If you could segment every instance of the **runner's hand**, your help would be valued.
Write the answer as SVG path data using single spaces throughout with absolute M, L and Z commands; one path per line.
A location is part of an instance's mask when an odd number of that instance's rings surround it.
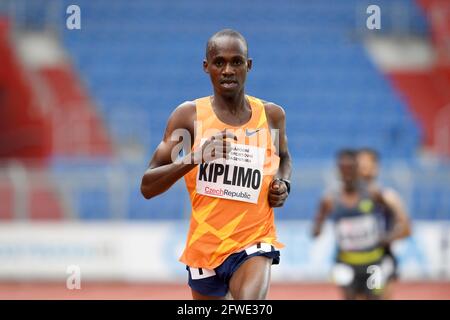
M 270 185 L 268 198 L 270 207 L 281 207 L 285 204 L 284 203 L 288 196 L 287 187 L 285 183 L 282 180 L 274 179 Z
M 225 130 L 212 136 L 207 140 L 205 142 L 196 154 L 195 157 L 196 163 L 201 163 L 213 161 L 219 159 L 227 159 L 229 154 L 231 150 L 231 143 L 228 139 L 233 139 L 236 143 L 237 137 L 232 133 Z

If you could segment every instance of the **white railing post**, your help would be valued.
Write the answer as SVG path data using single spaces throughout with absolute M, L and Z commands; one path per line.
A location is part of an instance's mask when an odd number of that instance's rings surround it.
M 108 204 L 111 211 L 111 218 L 114 220 L 126 220 L 129 205 L 128 200 L 129 179 L 127 177 L 123 169 L 115 168 L 110 168 L 107 175 L 108 177 Z
M 24 220 L 28 218 L 29 206 L 30 199 L 29 194 L 29 183 L 30 183 L 27 171 L 19 162 L 15 161 L 7 167 L 7 172 L 11 181 L 14 192 L 14 208 L 13 215 L 14 219 L 20 220 Z
M 435 139 L 434 148 L 437 153 L 444 156 L 450 157 L 450 104 L 449 104 L 443 108 L 436 114 L 434 123 L 435 121 L 434 129 Z

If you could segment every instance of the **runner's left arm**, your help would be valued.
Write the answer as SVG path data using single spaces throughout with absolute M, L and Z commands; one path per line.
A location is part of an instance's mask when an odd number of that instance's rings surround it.
M 386 189 L 378 192 L 378 196 L 380 197 L 382 202 L 388 207 L 389 211 L 394 217 L 394 225 L 391 231 L 390 230 L 382 240 L 382 244 L 387 245 L 391 243 L 396 240 L 400 239 L 405 238 L 411 235 L 411 231 L 410 220 L 404 204 L 401 198 L 398 193 L 391 189 Z
M 285 121 L 286 117 L 285 112 L 283 108 L 273 103 L 265 103 L 265 108 L 270 128 L 278 131 L 277 139 L 279 140 L 274 142 L 276 147 L 278 142 L 278 154 L 280 158 L 280 162 L 278 171 L 275 177 L 275 180 L 271 185 L 269 191 L 269 202 L 272 207 L 280 207 L 284 205 L 284 203 L 288 196 L 288 191 L 286 183 L 277 179 L 283 179 L 290 180 L 292 168 L 291 159 L 288 147 Z
M 333 204 L 332 197 L 327 195 L 323 196 L 319 203 L 319 204 L 318 208 L 314 217 L 312 229 L 312 235 L 314 238 L 318 237 L 321 233 L 323 224 L 333 210 Z

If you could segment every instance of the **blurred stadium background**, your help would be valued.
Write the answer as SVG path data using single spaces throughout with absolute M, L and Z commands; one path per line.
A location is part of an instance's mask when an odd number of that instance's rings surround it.
M 226 26 L 237 29 L 247 37 L 254 63 L 247 85 L 249 94 L 275 102 L 285 107 L 290 148 L 294 161 L 293 192 L 284 208 L 276 210 L 279 238 L 286 244 L 281 265 L 273 268 L 273 283 L 269 297 L 289 299 L 337 299 L 340 295 L 330 282 L 329 273 L 332 261 L 333 239 L 331 229 L 314 243 L 310 237 L 310 222 L 323 189 L 337 180 L 332 158 L 338 148 L 370 146 L 379 150 L 382 156 L 382 183 L 397 189 L 404 198 L 413 221 L 413 237 L 395 244 L 400 266 L 400 282 L 395 286 L 394 299 L 450 299 L 450 2 L 446 0 L 387 0 L 245 1 L 79 0 L 75 1 L 1 0 L 0 9 L 0 298 L 94 298 L 178 299 L 190 297 L 184 266 L 177 261 L 185 240 L 190 207 L 182 181 L 165 194 L 149 201 L 144 200 L 139 191 L 140 180 L 152 152 L 161 139 L 169 113 L 181 102 L 210 94 L 209 79 L 201 69 L 207 37 Z M 370 3 L 381 7 L 381 30 L 366 29 L 367 8 Z M 81 10 L 81 30 L 66 29 L 67 6 L 77 4 Z M 70 265 L 80 266 L 82 290 L 67 290 L 66 281 Z

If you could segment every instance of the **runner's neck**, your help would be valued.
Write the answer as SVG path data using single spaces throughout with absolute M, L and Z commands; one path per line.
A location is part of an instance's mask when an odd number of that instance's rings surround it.
M 211 102 L 213 109 L 221 110 L 227 110 L 230 114 L 236 115 L 240 113 L 245 111 L 249 107 L 246 100 L 244 91 L 240 91 L 236 96 L 232 97 L 224 97 L 215 93 L 212 98 Z

